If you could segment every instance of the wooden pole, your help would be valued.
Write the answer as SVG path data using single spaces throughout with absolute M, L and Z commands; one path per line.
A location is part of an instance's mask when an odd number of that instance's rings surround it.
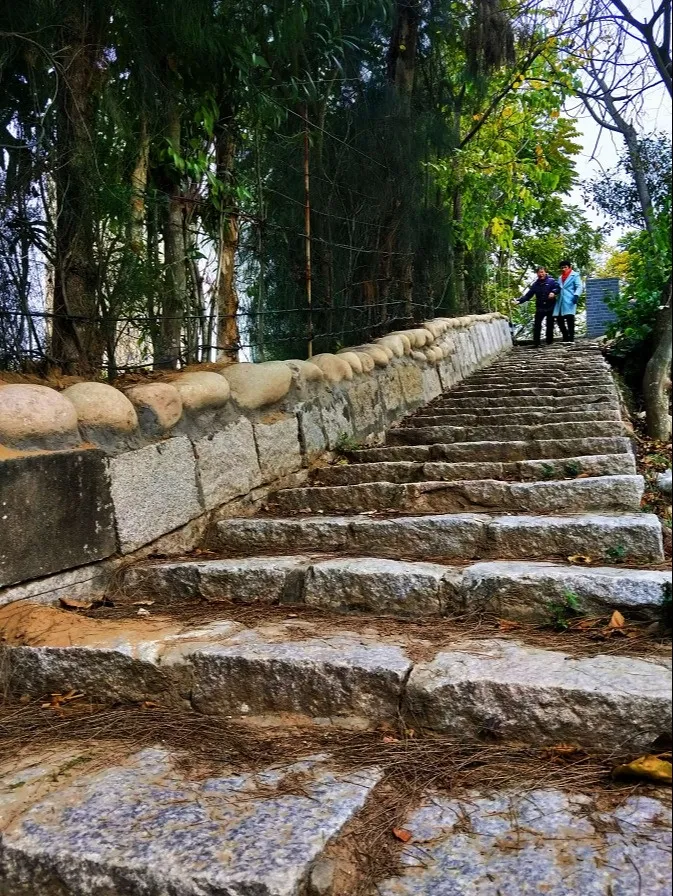
M 308 108 L 305 106 L 304 115 L 304 177 L 305 199 L 305 271 L 308 314 L 308 360 L 313 357 L 313 329 L 312 306 L 312 268 L 311 223 L 310 178 L 310 146 L 308 116 Z

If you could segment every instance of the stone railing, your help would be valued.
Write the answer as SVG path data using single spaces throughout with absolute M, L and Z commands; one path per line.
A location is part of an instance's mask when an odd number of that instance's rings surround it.
M 118 564 L 152 553 L 175 554 L 194 549 L 213 520 L 252 512 L 273 488 L 302 481 L 309 466 L 344 442 L 375 444 L 381 441 L 388 427 L 512 347 L 508 323 L 501 315 L 432 320 L 415 329 L 390 334 L 369 344 L 300 361 L 234 364 L 218 371 L 186 372 L 166 382 L 150 382 L 121 391 L 99 382 L 80 382 L 60 392 L 44 386 L 0 383 L 0 603 L 25 598 L 48 600 L 103 588 Z

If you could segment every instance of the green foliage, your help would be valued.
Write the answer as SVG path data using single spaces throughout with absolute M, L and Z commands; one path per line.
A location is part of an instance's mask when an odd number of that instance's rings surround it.
M 552 601 L 548 602 L 548 609 L 550 617 L 550 622 L 554 629 L 561 631 L 567 631 L 575 619 L 581 615 L 581 600 L 577 594 L 567 589 L 564 593 L 562 600 Z
M 335 452 L 337 455 L 345 457 L 354 452 L 362 449 L 363 446 L 355 439 L 350 435 L 346 433 L 342 433 L 339 437 L 335 446 Z
M 612 341 L 610 348 L 611 358 L 620 366 L 629 385 L 636 388 L 640 386 L 645 366 L 651 354 L 653 329 L 661 301 L 663 290 L 671 268 L 671 220 L 669 207 L 661 212 L 656 219 L 657 230 L 654 236 L 645 230 L 630 233 L 620 241 L 619 247 L 627 256 L 625 274 L 626 278 L 619 295 L 608 300 L 608 304 L 616 314 L 616 320 L 608 329 L 608 336 Z
M 607 555 L 611 561 L 620 563 L 625 561 L 628 555 L 626 548 L 622 545 L 616 545 L 607 550 Z
M 644 227 L 644 220 L 641 202 L 633 174 L 633 163 L 628 151 L 623 149 L 617 167 L 590 181 L 585 187 L 585 196 L 596 208 L 621 225 L 633 227 Z M 643 164 L 644 179 L 656 213 L 660 213 L 670 207 L 672 171 L 671 140 L 670 135 L 659 133 L 644 136 L 638 143 L 639 154 Z
M 75 0 L 36 0 L 0 8 L 0 114 L 3 220 L 0 235 L 0 301 L 21 323 L 8 336 L 19 352 L 35 342 L 19 310 L 29 307 L 30 284 L 45 277 L 20 269 L 22 259 L 46 258 L 59 274 L 70 265 L 75 282 L 81 269 L 87 273 L 85 294 L 94 337 L 80 359 L 92 366 L 155 362 L 170 342 L 169 363 L 210 359 L 215 344 L 235 356 L 240 342 L 253 359 L 305 357 L 310 335 L 316 352 L 369 340 L 387 330 L 438 314 L 504 309 L 534 257 L 552 266 L 566 253 L 587 273 L 601 237 L 563 199 L 576 182 L 577 129 L 562 113 L 566 97 L 576 89 L 575 74 L 546 9 L 524 1 L 484 0 L 409 4 L 392 0 L 235 0 L 95 0 L 83 5 Z M 397 24 L 412 11 L 418 28 L 415 56 L 402 74 L 395 69 Z M 310 319 L 307 307 L 304 160 L 306 130 L 309 144 L 313 303 Z M 222 333 L 217 314 L 237 316 L 238 328 Z
M 575 478 L 580 475 L 582 469 L 580 464 L 576 461 L 571 461 L 564 464 L 564 471 L 566 475 L 572 478 Z

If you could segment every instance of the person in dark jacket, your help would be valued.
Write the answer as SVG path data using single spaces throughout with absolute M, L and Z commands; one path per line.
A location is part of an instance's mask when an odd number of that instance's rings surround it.
M 521 305 L 535 298 L 536 306 L 534 321 L 534 347 L 539 347 L 541 343 L 542 324 L 546 322 L 546 343 L 551 344 L 554 340 L 554 311 L 557 299 L 561 291 L 558 281 L 548 275 L 546 268 L 540 266 L 537 270 L 537 278 L 523 297 L 518 300 L 514 300 L 514 304 Z

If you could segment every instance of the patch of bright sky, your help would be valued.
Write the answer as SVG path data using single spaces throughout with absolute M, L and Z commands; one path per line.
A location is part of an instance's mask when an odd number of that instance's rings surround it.
M 569 103 L 567 111 L 576 121 L 581 134 L 580 141 L 583 146 L 577 165 L 581 181 L 588 181 L 603 171 L 614 169 L 624 148 L 623 140 L 618 134 L 602 129 L 590 115 L 575 102 Z M 634 123 L 643 135 L 657 131 L 671 134 L 671 100 L 667 90 L 662 84 L 657 84 L 644 95 L 641 111 Z M 609 223 L 609 219 L 588 206 L 583 196 L 581 186 L 577 186 L 572 192 L 569 201 L 585 210 L 588 217 L 597 226 Z M 627 0 L 629 8 L 635 16 L 643 21 L 652 15 L 652 0 Z M 608 235 L 608 243 L 614 246 L 624 232 L 624 228 L 614 225 Z M 641 55 L 642 47 L 634 43 L 633 49 L 634 59 Z

